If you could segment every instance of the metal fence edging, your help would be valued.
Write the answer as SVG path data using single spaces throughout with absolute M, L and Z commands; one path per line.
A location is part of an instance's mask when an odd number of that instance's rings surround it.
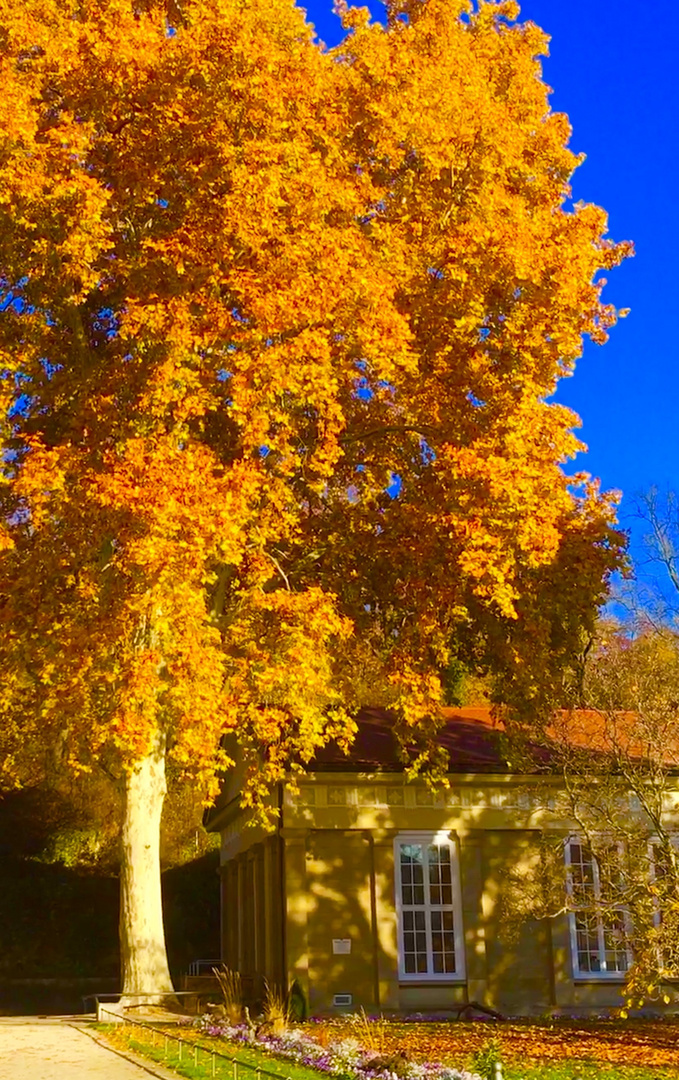
M 238 1080 L 238 1071 L 239 1067 L 255 1073 L 256 1080 L 260 1080 L 261 1077 L 268 1077 L 274 1080 L 293 1080 L 288 1074 L 280 1073 L 265 1069 L 255 1065 L 251 1065 L 231 1055 L 226 1054 L 216 1049 L 186 1040 L 176 1035 L 164 1032 L 165 1039 L 164 1056 L 167 1055 L 168 1040 L 174 1040 L 178 1045 L 178 1052 L 179 1060 L 182 1060 L 182 1046 L 192 1047 L 195 1052 L 201 1048 L 212 1055 L 213 1075 L 215 1075 L 214 1067 L 216 1057 L 232 1064 L 233 1070 L 233 1080 Z M 134 1019 L 106 1009 L 100 1008 L 101 1015 L 106 1014 L 114 1018 L 117 1024 L 136 1026 L 144 1030 L 153 1032 L 155 1037 L 157 1027 L 153 1024 Z

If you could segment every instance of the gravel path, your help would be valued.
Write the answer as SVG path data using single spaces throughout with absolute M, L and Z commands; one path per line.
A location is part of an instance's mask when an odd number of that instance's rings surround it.
M 128 1060 L 101 1045 L 87 1033 L 72 1025 L 74 1021 L 56 1018 L 41 1020 L 34 1018 L 0 1017 L 0 1080 L 149 1080 L 149 1076 L 169 1076 L 168 1071 L 151 1066 L 148 1070 Z

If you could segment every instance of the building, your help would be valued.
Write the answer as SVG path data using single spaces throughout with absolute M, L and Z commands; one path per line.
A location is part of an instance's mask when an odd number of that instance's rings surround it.
M 503 758 L 499 738 L 487 709 L 445 710 L 446 724 L 440 739 L 450 755 L 449 788 L 437 792 L 405 779 L 386 712 L 364 709 L 352 753 L 347 757 L 331 744 L 318 754 L 295 793 L 288 789 L 279 792 L 280 820 L 271 832 L 249 825 L 239 803 L 237 769 L 227 779 L 220 800 L 208 816 L 208 829 L 221 832 L 222 958 L 254 987 L 263 979 L 282 987 L 297 980 L 314 1014 L 364 1007 L 369 1012 L 455 1010 L 471 1000 L 511 1015 L 584 1013 L 617 1007 L 630 956 L 613 920 L 567 914 L 524 924 L 518 939 L 508 937 L 499 901 L 509 870 L 535 859 L 544 831 L 559 833 L 573 880 L 596 880 L 596 868 L 568 819 L 558 779 L 538 782 L 535 775 L 512 774 Z

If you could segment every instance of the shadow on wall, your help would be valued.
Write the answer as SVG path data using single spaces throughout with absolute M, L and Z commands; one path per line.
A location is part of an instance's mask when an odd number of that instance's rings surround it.
M 337 1012 L 343 1009 L 333 1001 L 339 994 L 349 1010 L 363 1007 L 368 1011 L 395 1007 L 394 991 L 397 986 L 397 934 L 393 879 L 393 840 L 395 824 L 389 811 L 371 809 L 369 827 L 361 828 L 361 809 L 344 807 L 343 825 L 348 823 L 350 828 L 316 827 L 308 835 L 305 848 L 296 853 L 286 842 L 288 905 L 288 960 L 290 969 L 304 981 L 304 967 L 308 965 L 309 1004 L 312 1012 Z M 305 942 L 302 932 L 304 926 L 308 935 Z
M 501 894 L 503 881 L 509 870 L 533 859 L 539 848 L 539 831 L 497 830 L 487 832 L 484 837 L 482 866 L 483 873 L 482 913 L 485 938 L 488 998 L 486 1004 L 508 1013 L 541 1014 L 553 1006 L 553 963 L 549 920 L 526 920 L 516 932 L 510 933 L 502 918 Z
M 396 833 L 411 830 L 456 832 L 460 814 L 442 807 L 418 807 L 415 812 L 381 810 L 374 807 L 342 807 L 341 827 L 322 827 L 317 807 L 305 843 L 286 845 L 288 904 L 288 958 L 290 970 L 304 982 L 308 971 L 309 1003 L 312 1011 L 336 1013 L 335 995 L 351 995 L 346 1007 L 370 1010 L 409 1009 L 449 1009 L 467 1000 L 467 986 L 462 982 L 399 983 L 393 842 Z M 502 829 L 488 820 L 487 810 L 465 809 L 465 827 L 460 833 L 462 885 L 468 980 L 473 980 L 473 997 L 504 1012 L 543 1012 L 553 1004 L 552 944 L 549 923 L 529 921 L 512 938 L 502 921 L 500 895 L 506 870 L 532 855 L 538 842 L 539 830 L 522 828 L 521 814 L 515 814 L 517 828 Z M 294 825 L 300 825 L 307 814 L 301 807 Z M 328 807 L 328 826 L 336 812 Z

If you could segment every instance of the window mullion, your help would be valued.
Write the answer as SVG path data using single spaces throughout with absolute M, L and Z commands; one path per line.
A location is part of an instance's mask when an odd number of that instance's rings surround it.
M 606 953 L 605 930 L 603 916 L 599 913 L 597 913 L 597 925 L 598 943 L 600 958 L 600 971 L 606 973 L 608 969 Z
M 430 975 L 433 973 L 433 949 L 432 938 L 431 915 L 431 906 L 426 900 L 425 905 L 425 921 L 427 940 L 427 974 Z
M 594 895 L 595 907 L 594 915 L 596 919 L 598 948 L 599 953 L 600 972 L 607 972 L 607 964 L 605 942 L 604 920 L 602 915 L 600 903 L 601 899 L 600 874 L 598 861 L 592 851 L 593 895 Z

